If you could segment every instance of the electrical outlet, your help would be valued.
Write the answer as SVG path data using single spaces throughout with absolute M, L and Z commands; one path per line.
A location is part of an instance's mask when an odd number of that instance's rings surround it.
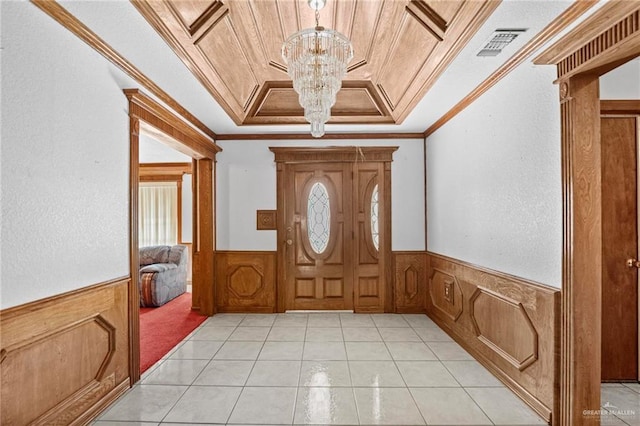
M 444 296 L 445 300 L 446 300 L 453 305 L 454 303 L 454 285 L 453 281 L 445 281 L 444 284 Z

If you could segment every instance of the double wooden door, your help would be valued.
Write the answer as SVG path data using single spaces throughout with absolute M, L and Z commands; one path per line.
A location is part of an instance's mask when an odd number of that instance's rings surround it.
M 382 312 L 392 301 L 389 272 L 390 250 L 390 172 L 391 153 L 397 148 L 273 148 L 278 166 L 278 310 L 349 310 L 373 312 Z
M 631 116 L 602 117 L 601 122 L 602 205 L 602 376 L 602 381 L 638 381 L 638 268 L 639 264 L 633 262 L 638 260 L 638 199 L 637 168 L 638 118 Z M 631 264 L 627 265 L 627 259 Z

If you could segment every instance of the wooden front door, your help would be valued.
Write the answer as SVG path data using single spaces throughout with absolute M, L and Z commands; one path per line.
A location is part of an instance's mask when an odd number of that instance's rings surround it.
M 277 213 L 278 243 L 278 310 L 348 310 L 372 312 L 390 311 L 394 308 L 390 272 L 391 247 L 390 230 L 390 166 L 392 154 L 396 147 L 365 148 L 345 147 L 326 148 L 270 148 L 276 155 L 278 171 L 278 209 Z
M 626 259 L 638 259 L 637 141 L 638 137 L 637 121 L 635 117 L 602 117 L 601 125 L 602 203 L 602 250 L 603 254 L 602 271 L 602 381 L 638 381 L 638 268 L 626 266 Z
M 352 237 L 353 229 L 351 197 L 351 174 L 348 163 L 308 163 L 289 165 L 285 177 L 285 206 L 286 238 L 284 246 L 286 261 L 285 271 L 287 284 L 286 307 L 292 310 L 353 310 L 353 262 Z
M 390 209 L 389 202 L 390 182 L 385 178 L 386 174 L 384 169 L 388 164 L 380 162 L 360 162 L 353 165 L 354 239 L 354 248 L 355 252 L 354 261 L 354 293 L 355 305 L 358 312 L 378 312 L 382 311 L 391 312 L 393 308 L 393 289 L 391 280 L 386 277 L 385 273 L 390 264 L 391 258 L 386 254 L 390 252 L 390 233 L 384 231 L 390 229 Z

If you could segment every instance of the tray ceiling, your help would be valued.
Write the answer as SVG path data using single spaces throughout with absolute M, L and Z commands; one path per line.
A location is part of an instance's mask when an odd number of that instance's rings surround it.
M 313 13 L 304 0 L 175 0 L 169 1 L 133 0 L 133 4 L 166 41 L 223 108 L 236 124 L 297 124 L 306 123 L 280 53 L 283 40 L 297 30 L 315 26 Z M 415 0 L 409 1 L 387 0 L 329 0 L 326 7 L 320 11 L 320 25 L 338 30 L 351 39 L 354 47 L 354 56 L 332 111 L 331 123 L 401 123 L 416 105 L 459 52 L 499 4 L 498 0 Z

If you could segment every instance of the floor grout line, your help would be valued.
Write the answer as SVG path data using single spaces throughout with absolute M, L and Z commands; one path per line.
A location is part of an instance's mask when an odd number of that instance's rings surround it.
M 269 333 L 268 333 L 260 349 L 256 355 L 256 359 L 253 362 L 253 364 L 243 384 L 236 400 L 232 408 L 229 412 L 229 414 L 225 423 L 229 422 L 234 412 L 237 405 L 241 398 L 247 383 L 253 371 L 253 370 L 263 348 Z M 237 328 L 228 336 L 231 337 L 235 331 L 240 327 L 242 322 L 246 319 L 246 315 L 238 324 Z M 271 327 L 269 331 L 270 333 Z
M 397 361 L 393 355 L 387 343 L 383 338 L 383 342 L 392 359 L 392 361 L 406 388 L 413 402 L 425 425 L 428 424 L 414 396 L 397 364 Z M 415 333 L 412 327 L 409 328 Z M 403 318 L 405 321 L 407 320 Z M 409 323 L 410 326 L 412 325 Z
M 352 375 L 351 362 L 374 361 L 372 362 L 390 361 L 402 380 L 403 386 L 379 386 L 379 388 L 402 389 L 407 389 L 424 425 L 427 422 L 410 387 L 400 369 L 398 363 L 402 361 L 413 362 L 422 362 L 426 361 L 437 362 L 452 376 L 458 385 L 455 389 L 462 388 L 466 394 L 493 425 L 493 421 L 468 391 L 467 388 L 481 388 L 489 386 L 463 386 L 460 381 L 445 364 L 445 360 L 441 359 L 431 348 L 425 339 L 417 333 L 416 328 L 429 328 L 418 321 L 410 321 L 401 314 L 388 317 L 402 319 L 409 327 L 398 326 L 399 322 L 391 321 L 386 321 L 386 317 L 380 316 L 377 323 L 374 319 L 374 315 L 368 314 L 348 314 L 352 315 L 366 315 L 373 325 L 363 326 L 364 322 L 357 322 L 357 327 L 349 327 L 346 315 L 337 314 L 345 360 L 335 360 L 346 363 L 349 386 L 316 386 L 312 383 L 308 386 L 304 386 L 302 373 L 305 362 L 311 363 L 334 362 L 330 360 L 305 360 L 305 355 L 310 329 L 315 328 L 328 328 L 333 329 L 338 327 L 328 327 L 320 322 L 321 327 L 310 327 L 310 314 L 306 314 L 306 321 L 303 327 L 292 327 L 295 329 L 304 328 L 302 339 L 302 350 L 299 359 L 299 366 L 296 385 L 290 386 L 274 386 L 269 384 L 253 386 L 248 386 L 250 379 L 255 370 L 261 354 L 267 343 L 274 343 L 276 348 L 281 343 L 293 343 L 298 341 L 272 341 L 268 340 L 274 328 L 291 329 L 291 326 L 276 326 L 279 316 L 273 317 L 269 325 L 265 327 L 260 325 L 253 325 L 249 322 L 243 326 L 242 324 L 248 316 L 244 314 L 234 327 L 223 322 L 218 325 L 205 321 L 187 337 L 180 342 L 163 358 L 147 372 L 146 379 L 189 341 L 196 342 L 219 342 L 223 343 L 211 353 L 208 359 L 195 358 L 202 356 L 195 353 L 188 355 L 194 358 L 181 358 L 171 359 L 173 361 L 205 361 L 203 367 L 194 377 L 188 385 L 180 384 L 175 385 L 158 383 L 144 384 L 146 386 L 165 386 L 184 387 L 183 391 L 164 416 L 160 422 L 151 422 L 155 424 L 172 424 L 164 421 L 191 388 L 219 387 L 224 388 L 236 388 L 240 391 L 231 408 L 224 424 L 228 424 L 237 407 L 243 393 L 247 387 L 295 388 L 293 400 L 291 425 L 295 425 L 297 407 L 300 399 L 307 388 L 345 389 L 350 387 L 355 409 L 355 415 L 359 425 L 361 423 L 361 407 L 357 404 L 356 391 L 361 388 L 370 391 L 376 386 L 355 386 Z M 262 343 L 254 359 L 242 361 L 252 362 L 249 372 L 241 385 L 218 385 L 194 384 L 215 361 L 232 361 L 234 358 L 222 359 L 215 359 L 217 355 L 227 343 L 240 343 L 243 342 Z M 386 360 L 371 360 L 351 359 L 346 346 L 350 342 L 373 344 L 382 343 L 390 359 Z M 391 350 L 391 346 L 397 343 L 422 344 L 435 355 L 436 359 L 432 360 L 416 359 L 396 359 Z M 231 331 L 224 340 L 195 340 L 191 338 L 199 331 L 206 327 L 232 327 Z M 235 332 L 245 327 L 261 327 L 269 328 L 263 339 L 245 340 L 230 340 Z M 384 338 L 380 330 L 390 328 L 409 330 L 419 336 L 420 341 L 412 341 L 407 335 L 406 340 L 388 340 Z M 352 338 L 356 340 L 347 340 L 344 328 L 364 329 L 374 328 L 380 340 L 357 340 L 360 337 L 356 334 Z M 414 386 L 414 388 L 441 388 L 449 386 Z M 115 402 L 120 400 L 137 386 L 142 384 L 141 380 L 126 393 Z M 331 336 L 327 335 L 327 342 L 319 341 L 313 343 L 326 343 L 331 342 Z M 629 387 L 624 387 L 630 392 L 636 391 Z M 395 338 L 386 332 L 387 338 Z M 403 357 L 401 353 L 396 356 Z M 284 335 L 290 334 L 284 331 Z M 267 361 L 279 361 L 276 359 Z
M 341 331 L 343 339 L 343 345 L 345 353 L 346 362 L 348 378 L 349 378 L 349 382 L 351 386 L 351 392 L 356 413 L 355 412 L 356 416 L 359 426 L 361 423 L 360 409 L 358 405 L 355 389 L 351 372 L 351 368 L 348 355 L 347 348 L 347 343 L 344 334 L 344 327 L 342 323 L 342 318 L 343 317 L 339 316 L 339 320 L 341 325 Z

